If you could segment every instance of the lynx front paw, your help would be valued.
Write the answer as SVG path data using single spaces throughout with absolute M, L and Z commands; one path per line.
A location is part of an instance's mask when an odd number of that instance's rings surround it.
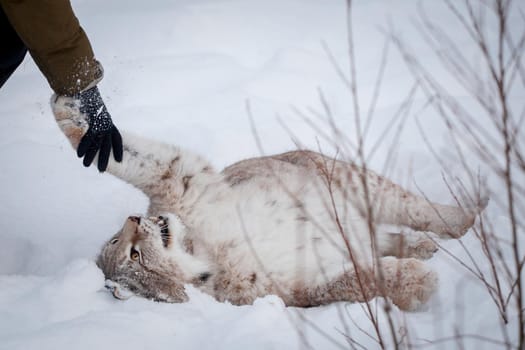
M 63 96 L 53 95 L 51 99 L 51 106 L 57 123 L 62 131 L 68 138 L 73 147 L 76 149 L 82 137 L 87 131 L 88 127 L 88 123 L 84 114 L 81 113 L 79 109 L 79 101 L 71 97 Z

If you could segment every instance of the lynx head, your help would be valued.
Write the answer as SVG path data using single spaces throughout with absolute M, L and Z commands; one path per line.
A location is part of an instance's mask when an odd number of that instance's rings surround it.
M 97 264 L 102 270 L 108 281 L 107 285 L 112 291 L 114 296 L 119 299 L 127 299 L 126 294 L 133 293 L 155 301 L 174 302 L 184 302 L 188 299 L 184 289 L 184 283 L 205 283 L 211 274 L 206 263 L 197 259 L 185 250 L 182 243 L 185 232 L 185 227 L 176 216 L 169 214 L 154 218 L 131 216 L 125 222 L 123 228 L 106 243 L 98 257 Z

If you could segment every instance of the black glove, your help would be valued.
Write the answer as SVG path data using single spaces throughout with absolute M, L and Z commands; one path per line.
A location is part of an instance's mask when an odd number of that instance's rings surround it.
M 82 138 L 77 149 L 77 153 L 78 157 L 84 157 L 83 163 L 86 167 L 90 166 L 98 151 L 99 152 L 98 165 L 98 170 L 101 172 L 106 171 L 112 147 L 114 159 L 118 162 L 122 161 L 123 149 L 121 136 L 119 132 L 112 122 L 110 114 L 108 112 L 97 87 L 96 86 L 80 93 L 76 96 L 80 101 L 80 111 L 88 116 L 88 121 L 89 127 L 87 132 Z

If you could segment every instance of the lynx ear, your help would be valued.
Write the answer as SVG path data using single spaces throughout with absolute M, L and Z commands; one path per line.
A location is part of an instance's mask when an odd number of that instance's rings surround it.
M 119 284 L 115 282 L 110 280 L 106 280 L 105 283 L 105 287 L 110 290 L 115 298 L 121 300 L 126 300 L 132 297 L 134 294 L 130 291 Z

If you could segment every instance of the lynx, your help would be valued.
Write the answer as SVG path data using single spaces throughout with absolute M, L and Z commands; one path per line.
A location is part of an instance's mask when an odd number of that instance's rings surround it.
M 438 248 L 434 238 L 459 238 L 472 226 L 478 213 L 487 205 L 486 200 L 472 208 L 433 203 L 408 191 L 370 170 L 365 170 L 350 162 L 334 159 L 315 152 L 299 150 L 277 155 L 242 160 L 218 172 L 203 158 L 178 147 L 123 133 L 124 155 L 121 163 L 110 160 L 107 171 L 143 191 L 150 200 L 147 216 L 129 216 L 119 232 L 104 245 L 97 261 L 115 297 L 123 299 L 132 294 L 163 302 L 183 302 L 188 299 L 184 285 L 189 284 L 219 300 L 238 305 L 252 303 L 256 298 L 270 294 L 278 295 L 287 306 L 308 307 L 341 301 L 365 302 L 377 297 L 387 298 L 401 309 L 411 311 L 420 309 L 429 299 L 438 286 L 438 276 L 422 260 L 430 258 Z M 59 126 L 75 149 L 89 125 L 74 99 L 62 96 L 52 98 L 52 107 Z

